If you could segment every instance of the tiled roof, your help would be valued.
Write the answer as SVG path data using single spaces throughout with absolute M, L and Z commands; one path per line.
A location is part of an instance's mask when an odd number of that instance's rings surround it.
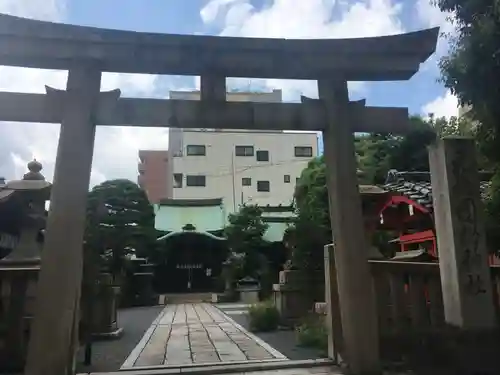
M 384 185 L 382 186 L 385 190 L 403 195 L 430 210 L 432 210 L 433 203 L 432 198 L 432 189 L 429 172 L 401 172 L 394 170 L 390 170 L 387 177 Z M 491 174 L 485 172 L 480 174 L 481 179 L 480 184 L 480 192 L 483 199 L 487 197 L 489 189 Z

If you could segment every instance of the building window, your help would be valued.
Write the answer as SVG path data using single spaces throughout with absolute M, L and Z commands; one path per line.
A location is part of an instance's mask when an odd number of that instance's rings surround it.
M 205 156 L 206 154 L 206 146 L 204 145 L 187 145 L 186 150 L 187 157 L 188 156 Z
M 259 161 L 269 161 L 269 151 L 265 150 L 259 150 L 257 151 L 256 152 L 256 160 Z
M 176 188 L 182 188 L 183 186 L 183 174 L 181 173 L 174 173 L 173 176 L 173 187 Z
M 313 156 L 313 152 L 312 147 L 308 146 L 297 146 L 295 147 L 295 151 L 294 153 L 295 157 L 311 157 Z
M 291 176 L 289 175 L 284 175 L 284 183 L 290 183 L 291 181 Z
M 204 175 L 187 175 L 186 178 L 186 186 L 199 187 L 205 187 L 206 185 L 206 176 Z
M 270 190 L 270 182 L 268 181 L 257 181 L 257 191 L 260 192 L 269 192 Z
M 242 179 L 242 186 L 251 186 L 251 178 L 245 177 L 243 178 Z
M 235 155 L 238 156 L 253 156 L 254 154 L 254 147 L 252 146 L 235 146 Z
M 296 184 L 298 184 L 300 180 L 300 177 L 297 177 L 296 180 Z

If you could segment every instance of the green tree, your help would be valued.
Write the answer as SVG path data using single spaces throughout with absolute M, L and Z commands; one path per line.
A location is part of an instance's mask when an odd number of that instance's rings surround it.
M 117 179 L 103 182 L 92 189 L 89 194 L 87 212 L 87 224 L 85 236 L 86 245 L 98 251 L 105 264 L 116 279 L 124 269 L 127 256 L 134 253 L 138 256 L 148 256 L 155 246 L 154 211 L 144 191 L 131 181 L 124 179 Z
M 443 11 L 453 14 L 455 33 L 449 38 L 451 46 L 449 54 L 442 59 L 440 63 L 443 83 L 458 97 L 461 104 L 473 106 L 466 116 L 473 118 L 477 125 L 477 134 L 478 146 L 480 151 L 479 162 L 488 169 L 494 169 L 496 173 L 493 179 L 488 197 L 486 201 L 486 219 L 487 239 L 490 250 L 495 253 L 500 247 L 500 237 L 498 236 L 500 225 L 500 160 L 500 93 L 499 81 L 500 77 L 500 4 L 499 0 L 489 1 L 467 0 L 438 0 L 437 5 Z
M 317 228 L 318 233 L 315 232 L 314 235 L 321 233 L 323 238 L 325 237 L 329 238 L 330 226 L 330 220 L 328 212 L 328 194 L 326 186 L 326 167 L 323 155 L 310 161 L 307 167 L 303 170 L 295 188 L 294 197 L 294 204 L 298 216 L 303 217 L 314 224 Z
M 398 138 L 385 134 L 368 134 L 355 137 L 355 147 L 358 165 L 358 169 L 363 173 L 360 176 L 360 183 L 369 184 L 382 184 L 386 178 L 387 172 L 391 169 L 389 157 L 398 143 Z
M 454 136 L 476 136 L 477 128 L 472 120 L 466 117 L 436 118 L 431 114 L 427 120 L 417 116 L 409 117 L 414 130 L 403 136 L 397 136 L 389 134 L 369 134 L 356 137 L 356 152 L 358 160 L 358 168 L 364 173 L 359 182 L 367 184 L 383 184 L 389 168 L 404 171 L 429 171 L 428 152 L 427 148 L 437 137 Z M 479 161 L 482 168 L 488 169 L 486 160 L 483 154 L 479 152 Z M 478 142 L 478 151 L 480 151 Z
M 429 171 L 427 146 L 436 138 L 436 132 L 432 122 L 425 120 L 418 116 L 411 116 L 410 120 L 413 130 L 403 136 L 388 134 L 378 134 L 358 135 L 355 140 L 355 147 L 358 163 L 358 168 L 363 172 L 359 182 L 366 184 L 380 184 L 384 183 L 387 173 L 391 169 L 396 169 L 402 171 Z M 446 120 L 440 118 L 440 124 L 446 123 Z
M 452 116 L 448 121 L 445 117 L 436 118 L 431 114 L 428 121 L 430 125 L 434 128 L 439 137 L 454 136 L 463 136 L 476 137 L 476 128 L 473 121 L 467 116 L 460 117 Z
M 473 105 L 468 115 L 478 122 L 478 137 L 483 151 L 490 160 L 500 162 L 500 139 L 499 135 L 500 127 L 500 87 L 498 83 L 500 79 L 500 4 L 498 0 L 491 1 L 469 0 L 437 0 L 436 4 L 443 11 L 452 14 L 455 28 L 455 32 L 449 36 L 450 46 L 449 54 L 440 61 L 442 80 L 447 88 L 456 95 L 461 103 L 467 105 Z
M 325 157 L 321 156 L 310 161 L 307 167 L 302 172 L 295 189 L 294 200 L 294 204 L 297 216 L 295 223 L 289 230 L 288 236 L 292 252 L 291 257 L 291 268 L 301 270 L 304 278 L 310 287 L 313 288 L 315 281 L 315 272 L 323 269 L 323 246 L 332 241 L 330 220 L 329 213 L 329 204 L 328 193 L 326 185 L 326 168 L 324 158 Z
M 403 136 L 388 134 L 368 134 L 358 135 L 355 139 L 355 150 L 359 168 L 363 173 L 360 177 L 360 184 L 383 184 L 389 170 L 394 169 L 402 171 L 428 171 L 429 167 L 427 146 L 439 135 L 466 134 L 471 127 L 470 123 L 452 118 L 449 122 L 443 118 L 435 119 L 432 115 L 427 121 L 418 116 L 412 116 L 410 120 L 414 130 Z M 304 269 L 308 273 L 322 267 L 323 255 L 323 246 L 332 241 L 328 195 L 326 184 L 326 168 L 324 157 L 322 156 L 309 162 L 308 166 L 303 170 L 295 189 L 294 200 L 297 215 L 297 219 L 289 234 L 292 244 L 292 267 Z
M 263 266 L 260 250 L 265 246 L 266 242 L 263 237 L 269 225 L 262 220 L 262 211 L 257 205 L 243 205 L 238 212 L 229 215 L 228 219 L 229 223 L 224 230 L 231 251 L 237 254 L 244 254 L 243 269 L 244 276 L 249 276 L 258 277 L 261 269 Z

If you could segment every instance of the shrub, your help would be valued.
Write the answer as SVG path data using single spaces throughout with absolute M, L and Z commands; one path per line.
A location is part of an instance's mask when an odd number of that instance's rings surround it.
M 271 301 L 266 301 L 250 306 L 249 310 L 250 330 L 255 332 L 259 332 L 272 331 L 277 329 L 280 320 L 280 316 L 279 312 Z
M 296 327 L 296 331 L 297 339 L 299 346 L 315 348 L 326 354 L 328 349 L 328 334 L 323 322 L 320 317 L 314 314 L 306 318 L 301 324 Z

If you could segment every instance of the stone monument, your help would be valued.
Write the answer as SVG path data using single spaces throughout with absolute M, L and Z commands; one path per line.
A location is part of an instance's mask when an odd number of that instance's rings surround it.
M 437 238 L 445 320 L 449 325 L 470 331 L 479 331 L 496 327 L 497 321 L 493 299 L 491 278 L 488 261 L 488 253 L 486 245 L 482 203 L 480 198 L 479 177 L 474 140 L 461 137 L 449 137 L 437 140 L 430 148 L 429 156 Z

